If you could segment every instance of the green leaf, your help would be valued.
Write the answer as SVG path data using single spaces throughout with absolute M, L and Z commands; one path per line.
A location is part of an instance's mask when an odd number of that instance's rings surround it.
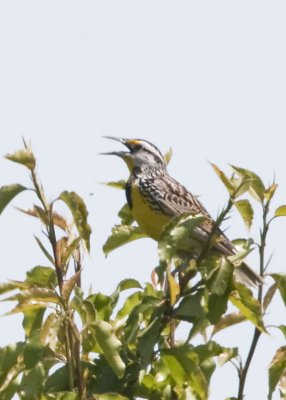
M 40 337 L 41 342 L 43 346 L 47 346 L 47 345 L 54 351 L 56 350 L 57 340 L 57 335 L 60 327 L 63 321 L 62 317 L 56 313 L 51 313 L 46 319 L 42 327 Z
M 246 318 L 242 313 L 238 312 L 233 312 L 221 317 L 221 318 L 215 325 L 212 332 L 212 336 L 218 332 L 224 329 L 234 325 L 242 322 L 246 320 Z
M 264 198 L 265 188 L 265 187 L 260 177 L 252 171 L 231 165 L 232 169 L 242 178 L 242 183 L 246 185 L 246 189 L 257 201 L 262 202 Z
M 177 299 L 177 297 L 180 293 L 180 287 L 179 285 L 173 276 L 168 270 L 167 272 L 167 276 L 168 284 L 170 295 L 170 305 L 172 306 L 176 303 Z
M 214 293 L 211 293 L 208 299 L 208 311 L 207 316 L 211 324 L 216 324 L 220 320 L 222 315 L 226 312 L 227 308 L 228 300 L 228 293 L 226 293 L 222 295 L 218 295 Z
M 95 324 L 95 333 L 96 339 L 102 351 L 105 358 L 119 379 L 124 376 L 125 369 L 125 365 L 120 356 L 119 352 L 121 348 L 121 343 L 114 333 L 114 329 L 113 329 L 112 325 L 104 321 L 97 321 Z
M 81 241 L 81 237 L 77 237 L 72 241 L 70 245 L 69 245 L 65 248 L 63 253 L 62 256 L 62 260 L 61 258 L 62 265 L 66 265 L 69 259 L 73 254 L 79 247 L 80 241 Z
M 234 201 L 234 204 L 239 212 L 247 228 L 249 229 L 251 228 L 253 219 L 254 213 L 253 209 L 249 201 L 250 200 L 244 199 L 242 200 L 240 200 Z
M 170 378 L 177 384 L 181 386 L 188 384 L 196 394 L 199 399 L 207 400 L 208 388 L 207 381 L 199 365 L 199 360 L 198 356 L 193 349 L 187 346 L 182 346 L 162 351 L 162 359 L 165 365 L 169 371 Z
M 265 313 L 267 309 L 273 298 L 274 294 L 275 294 L 278 287 L 278 286 L 277 282 L 273 282 L 275 283 L 271 285 L 264 297 L 263 302 L 263 309 L 264 313 Z
M 232 281 L 234 266 L 226 259 L 222 259 L 222 261 L 221 265 L 218 269 L 218 271 L 211 283 L 211 293 L 220 296 L 224 295 L 229 287 L 230 287 Z
M 45 308 L 39 308 L 37 309 L 30 309 L 24 310 L 24 318 L 22 323 L 25 333 L 26 337 L 29 337 L 33 332 L 41 327 L 43 318 L 45 312 Z
M 138 280 L 129 278 L 130 279 L 125 279 L 120 282 L 117 286 L 116 292 L 114 293 L 121 292 L 122 292 L 129 289 L 142 289 L 142 287 Z M 115 294 L 111 295 L 114 296 L 114 295 Z
M 2 186 L 0 189 L 0 214 L 2 213 L 5 208 L 15 196 L 22 192 L 22 191 L 27 190 L 27 188 L 19 184 L 12 184 L 8 186 Z
M 275 217 L 286 216 L 286 205 L 282 205 L 278 207 L 275 211 Z
M 23 313 L 25 314 L 29 312 L 30 311 L 34 311 L 43 309 L 44 310 L 48 306 L 46 302 L 43 302 L 37 301 L 37 303 L 28 303 L 24 302 L 19 304 L 13 308 L 13 309 L 3 315 L 6 316 L 12 315 L 18 313 Z
M 64 283 L 62 289 L 62 298 L 65 303 L 67 303 L 71 294 L 71 293 L 78 281 L 81 273 L 81 271 L 78 271 L 70 278 L 66 281 Z
M 128 204 L 126 203 L 120 210 L 118 213 L 119 218 L 120 216 L 121 221 L 121 225 L 130 225 L 134 222 L 134 218 L 132 214 L 132 212 Z
M 157 309 L 151 319 L 151 323 L 138 335 L 138 345 L 137 349 L 140 357 L 140 364 L 141 368 L 145 369 L 149 365 L 153 355 L 155 345 L 157 344 L 162 325 L 163 314 L 162 307 L 158 313 Z
M 28 373 L 24 373 L 20 387 L 21 392 L 21 396 L 26 399 L 33 400 L 39 400 L 42 391 L 43 383 L 45 378 L 46 372 L 44 366 L 40 363 L 39 363 L 33 367 Z
M 0 294 L 2 294 L 6 293 L 10 291 L 12 291 L 19 288 L 19 287 L 22 288 L 17 281 L 13 281 L 5 283 L 0 283 Z M 28 287 L 30 286 L 25 283 L 22 284 L 26 286 L 24 287 Z
M 99 400 L 128 400 L 128 398 L 118 394 L 114 393 L 104 393 L 106 394 L 101 394 L 97 395 L 96 399 Z
M 58 369 L 47 378 L 44 389 L 46 393 L 60 392 L 69 390 L 69 384 L 68 371 L 66 366 L 64 366 Z
M 165 152 L 164 158 L 166 166 L 170 163 L 173 153 L 172 148 L 169 148 L 168 152 L 166 154 Z
M 203 302 L 203 298 L 202 293 L 203 292 L 199 291 L 197 293 L 185 296 L 180 303 L 176 310 L 175 314 L 177 318 L 185 320 L 191 322 L 198 319 L 204 319 L 205 317 L 205 312 L 202 304 Z
M 179 216 L 174 218 L 167 224 L 163 230 L 160 240 L 158 244 L 158 251 L 161 262 L 164 261 L 167 263 L 170 263 L 173 257 L 177 252 L 183 242 L 188 238 L 194 230 L 206 218 L 203 216 L 194 216 L 189 213 L 184 213 Z
M 12 154 L 8 154 L 4 156 L 11 161 L 21 164 L 25 166 L 30 170 L 33 171 L 35 168 L 36 164 L 36 160 L 33 153 L 32 153 L 31 149 L 27 148 L 25 149 L 19 150 Z
M 272 198 L 275 193 L 278 186 L 278 185 L 274 183 L 270 185 L 265 191 L 264 196 L 267 202 L 269 202 Z
M 272 395 L 275 390 L 277 385 L 282 378 L 285 377 L 286 359 L 286 346 L 282 346 L 284 347 L 280 347 L 276 352 L 275 355 L 272 360 L 270 366 L 268 373 L 269 390 L 268 395 L 268 400 L 272 400 Z
M 283 301 L 285 306 L 286 306 L 286 274 L 271 274 L 271 276 L 275 281 L 278 286 L 278 287 L 280 294 L 281 297 Z
M 124 180 L 119 180 L 121 181 L 113 182 L 115 181 L 111 182 L 103 182 L 104 185 L 114 188 L 122 190 L 125 190 L 126 185 L 126 181 Z
M 257 299 L 254 298 L 252 293 L 250 289 L 236 281 L 236 290 L 232 291 L 229 298 L 233 305 L 237 307 L 239 311 L 259 329 L 263 332 L 266 332 L 263 322 L 262 315 L 261 307 Z
M 25 290 L 24 290 L 1 301 L 11 301 L 15 300 L 21 302 L 37 301 L 38 302 L 49 302 L 58 304 L 60 303 L 60 299 L 56 293 L 53 290 L 45 288 L 36 287 Z
M 24 345 L 24 343 L 20 342 L 18 342 L 18 343 L 1 348 L 0 349 L 0 384 L 1 388 L 0 391 L 4 389 L 2 386 L 9 373 L 12 368 L 13 367 L 18 364 L 18 359 L 21 355 L 23 351 Z M 13 380 L 12 378 L 10 382 Z
M 219 357 L 218 361 L 220 366 L 224 365 L 224 364 L 232 359 L 237 357 L 238 355 L 238 348 L 234 347 L 236 348 L 224 348 L 222 353 L 219 356 Z
M 77 193 L 73 192 L 63 191 L 59 197 L 60 200 L 64 201 L 69 208 L 73 216 L 74 221 L 78 231 L 85 244 L 88 251 L 90 250 L 90 236 L 92 231 L 90 226 L 87 221 L 88 213 L 86 206 L 83 200 Z
M 36 236 L 34 236 L 37 243 L 44 254 L 51 263 L 53 266 L 54 264 L 54 260 L 53 258 L 46 249 L 39 238 Z
M 224 185 L 227 189 L 230 194 L 233 195 L 235 188 L 233 184 L 230 179 L 227 178 L 223 171 L 220 170 L 214 163 L 210 163 L 215 172 L 218 176 Z
M 129 316 L 131 311 L 141 302 L 143 294 L 142 293 L 137 291 L 129 296 L 125 301 L 121 309 L 118 311 L 115 322 L 117 328 L 123 324 Z
M 111 251 L 112 251 L 123 245 L 124 245 L 132 241 L 142 238 L 147 237 L 147 235 L 137 226 L 122 225 L 118 225 L 112 228 L 112 232 L 103 246 L 103 251 L 106 257 Z
M 114 306 L 115 306 L 113 298 L 111 296 L 107 296 L 101 293 L 99 293 L 92 295 L 88 296 L 86 300 L 91 302 L 93 305 L 96 311 L 97 319 L 101 320 L 105 320 L 108 321 L 113 311 Z
M 55 288 L 55 287 L 57 283 L 57 279 L 56 274 L 53 268 L 40 266 L 37 266 L 32 269 L 26 273 L 26 282 L 27 282 L 48 288 L 52 289 Z

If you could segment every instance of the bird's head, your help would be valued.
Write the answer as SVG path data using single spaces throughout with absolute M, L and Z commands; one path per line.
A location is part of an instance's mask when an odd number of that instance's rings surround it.
M 124 160 L 132 174 L 135 168 L 140 170 L 145 167 L 149 167 L 166 168 L 166 163 L 164 157 L 160 151 L 156 146 L 149 142 L 145 140 L 141 139 L 135 139 L 119 138 L 108 136 L 104 137 L 113 140 L 118 141 L 125 145 L 129 151 L 115 151 L 102 154 L 113 155 L 118 156 Z

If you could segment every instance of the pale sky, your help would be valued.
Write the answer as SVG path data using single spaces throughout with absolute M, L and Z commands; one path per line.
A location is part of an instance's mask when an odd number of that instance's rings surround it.
M 121 279 L 132 276 L 142 282 L 150 281 L 151 269 L 157 265 L 156 244 L 148 238 L 129 245 L 104 258 L 101 248 L 114 223 L 118 222 L 116 214 L 125 201 L 124 193 L 102 186 L 100 182 L 127 178 L 127 169 L 119 159 L 98 156 L 99 152 L 119 149 L 121 145 L 103 139 L 102 135 L 146 138 L 166 152 L 172 146 L 174 154 L 169 169 L 170 173 L 198 195 L 214 217 L 227 201 L 227 193 L 207 162 L 212 161 L 228 171 L 227 162 L 248 168 L 258 173 L 268 185 L 275 177 L 280 186 L 274 205 L 286 204 L 286 170 L 285 166 L 286 122 L 286 1 L 232 1 L 108 0 L 48 1 L 0 0 L 0 131 L 1 155 L 22 148 L 22 136 L 31 141 L 38 160 L 38 171 L 50 200 L 65 189 L 77 191 L 86 201 L 90 214 L 89 220 L 93 229 L 91 259 L 87 257 L 83 280 L 86 288 L 91 284 L 94 290 L 110 294 Z M 11 206 L 1 215 L 0 238 L 2 246 L 0 281 L 24 278 L 25 271 L 36 265 L 47 265 L 33 238 L 33 234 L 41 235 L 41 228 L 38 222 L 21 214 Z M 248 380 L 245 400 L 265 399 L 267 391 L 267 368 L 276 348 L 286 343 L 276 330 L 260 342 Z M 212 381 L 210 399 L 217 400 L 236 395 L 237 387 L 236 373 L 230 365 L 217 370 Z M 270 271 L 281 272 L 286 270 L 284 251 L 286 219 L 275 222 L 269 241 L 268 255 L 275 251 Z M 29 184 L 27 170 L 0 158 L 0 185 L 15 183 Z M 226 345 L 248 348 L 252 326 L 243 324 L 214 338 Z M 13 316 L 1 320 L 0 346 L 22 339 L 21 318 Z M 277 301 L 269 311 L 269 321 L 285 324 L 286 314 L 281 302 Z M 231 238 L 249 235 L 234 212 L 228 233 Z M 30 207 L 35 199 L 26 192 L 13 201 L 13 206 Z M 253 268 L 258 268 L 257 253 L 250 258 Z M 250 234 L 257 238 L 259 228 L 257 222 Z M 8 308 L 2 303 L 1 314 Z

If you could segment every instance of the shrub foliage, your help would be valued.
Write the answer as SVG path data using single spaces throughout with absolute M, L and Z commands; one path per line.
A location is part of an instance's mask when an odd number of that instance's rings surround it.
M 36 245 L 40 247 L 47 260 L 47 266 L 36 266 L 27 272 L 25 281 L 12 280 L 1 284 L 0 291 L 4 301 L 11 301 L 14 305 L 9 314 L 22 313 L 25 340 L 0 349 L 0 398 L 6 400 L 16 397 L 23 400 L 128 399 L 207 399 L 212 376 L 218 365 L 231 362 L 238 373 L 238 387 L 232 398 L 242 400 L 248 371 L 260 337 L 267 332 L 264 322 L 264 316 L 275 294 L 280 295 L 286 307 L 286 275 L 278 273 L 267 275 L 267 261 L 265 257 L 266 239 L 273 221 L 286 215 L 286 204 L 273 211 L 271 205 L 277 187 L 275 183 L 266 188 L 259 176 L 251 171 L 233 166 L 230 178 L 214 164 L 211 164 L 227 191 L 229 199 L 226 207 L 217 218 L 216 227 L 220 226 L 232 208 L 236 208 L 248 229 L 252 226 L 254 213 L 253 204 L 257 203 L 261 212 L 260 240 L 257 244 L 261 277 L 272 282 L 267 289 L 264 282 L 258 289 L 251 289 L 233 279 L 234 268 L 254 248 L 250 239 L 240 239 L 235 242 L 240 252 L 233 258 L 210 254 L 208 242 L 197 260 L 186 260 L 175 251 L 181 243 L 202 220 L 202 216 L 181 215 L 166 226 L 158 245 L 158 263 L 152 274 L 152 282 L 144 285 L 133 279 L 127 279 L 119 283 L 112 294 L 96 293 L 84 293 L 81 283 L 83 253 L 90 251 L 91 228 L 88 221 L 88 213 L 84 200 L 75 192 L 64 191 L 55 199 L 48 202 L 36 171 L 36 160 L 30 146 L 25 144 L 23 149 L 5 157 L 28 168 L 31 178 L 31 188 L 15 183 L 0 188 L 0 214 L 17 195 L 31 189 L 34 197 L 30 210 L 19 210 L 37 219 L 44 228 L 43 237 L 35 237 Z M 120 223 L 114 227 L 102 250 L 106 255 L 117 248 L 145 235 L 134 222 L 128 206 L 124 205 L 119 212 Z M 253 325 L 253 336 L 249 338 L 249 351 L 245 361 L 240 357 L 239 348 L 227 348 L 215 341 L 215 334 L 243 322 Z M 278 387 L 283 398 L 286 392 L 286 345 L 277 350 L 269 367 L 269 400 Z M 56 211 L 60 201 L 70 210 L 70 222 Z M 187 326 L 185 338 L 178 340 L 176 332 L 183 320 Z M 124 181 L 107 183 L 119 189 L 124 189 Z M 202 337 L 200 344 L 194 345 L 194 336 Z M 279 329 L 286 336 L 286 325 L 279 325 Z

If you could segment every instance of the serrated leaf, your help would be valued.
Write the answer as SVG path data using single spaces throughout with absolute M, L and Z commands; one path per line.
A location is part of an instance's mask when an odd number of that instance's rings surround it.
M 13 184 L 6 186 L 2 186 L 0 189 L 0 214 L 1 214 L 7 205 L 12 201 L 15 196 L 24 191 L 28 189 L 27 188 L 19 184 Z
M 120 210 L 118 213 L 118 215 L 121 220 L 121 225 L 130 225 L 134 222 L 134 218 L 132 214 L 132 212 L 128 204 L 126 203 Z
M 227 189 L 231 196 L 233 195 L 235 187 L 234 186 L 230 179 L 227 178 L 223 171 L 220 170 L 214 163 L 210 163 L 215 172 L 222 182 Z
M 246 318 L 242 313 L 238 312 L 233 312 L 221 317 L 217 324 L 215 324 L 215 325 L 212 332 L 212 336 L 218 332 L 224 329 L 234 325 L 242 322 L 246 320 Z
M 112 228 L 112 232 L 103 246 L 103 251 L 106 257 L 111 251 L 112 251 L 132 241 L 142 238 L 147 237 L 147 235 L 137 226 L 122 225 L 118 225 Z
M 63 191 L 59 197 L 60 200 L 64 201 L 69 208 L 73 216 L 74 221 L 78 231 L 85 244 L 88 251 L 90 250 L 90 236 L 92 231 L 90 226 L 87 221 L 88 213 L 86 206 L 83 200 L 77 193 L 73 192 Z
M 250 289 L 243 285 L 237 282 L 236 285 L 236 290 L 232 291 L 229 298 L 233 305 L 237 307 L 239 311 L 261 331 L 266 333 L 265 328 L 263 323 L 261 307 L 257 299 L 254 298 L 252 293 Z
M 31 150 L 27 148 L 28 149 L 25 149 L 19 150 L 11 154 L 4 155 L 6 156 L 4 157 L 11 161 L 21 164 L 25 166 L 30 170 L 33 171 L 35 168 L 36 164 L 36 160 Z
M 278 349 L 275 354 L 271 362 L 268 373 L 268 381 L 269 385 L 268 400 L 272 399 L 273 392 L 274 392 L 279 381 L 283 376 L 285 374 L 286 364 L 286 346 L 283 346 Z
M 52 289 L 56 287 L 57 281 L 57 277 L 54 269 L 53 268 L 40 266 L 37 266 L 32 269 L 26 273 L 26 282 Z
M 272 184 L 265 190 L 264 194 L 265 200 L 269 202 L 272 198 L 275 193 L 278 186 L 279 185 L 274 183 Z
M 253 219 L 254 213 L 253 209 L 248 199 L 243 199 L 241 200 L 234 201 L 234 204 L 237 209 L 239 212 L 248 230 L 249 229 L 251 228 Z
M 170 263 L 173 257 L 177 252 L 183 242 L 188 238 L 189 238 L 194 229 L 206 218 L 202 215 L 194 216 L 189 213 L 185 213 L 181 215 L 172 219 L 164 228 L 158 244 L 158 251 L 161 262 Z
M 275 217 L 286 216 L 286 205 L 282 205 L 278 207 L 275 211 Z
M 170 163 L 173 153 L 173 151 L 171 147 L 170 147 L 167 153 L 165 153 L 164 158 L 166 166 Z
M 78 271 L 70 278 L 66 281 L 64 283 L 62 289 L 62 298 L 65 303 L 67 303 L 71 294 L 72 291 L 77 283 L 81 273 L 81 271 Z
M 104 185 L 114 188 L 122 190 L 125 190 L 126 185 L 126 181 L 125 180 L 121 180 L 116 182 L 115 181 L 111 182 L 103 182 Z
M 265 187 L 260 177 L 252 171 L 242 168 L 231 165 L 232 169 L 242 178 L 243 182 L 244 183 L 248 186 L 247 190 L 257 201 L 262 202 L 264 198 L 265 188 Z
M 121 348 L 121 343 L 115 334 L 112 325 L 104 321 L 97 321 L 95 324 L 95 335 L 97 342 L 101 349 L 106 360 L 115 373 L 120 380 L 124 375 L 125 369 L 125 365 L 120 356 L 119 352 Z

